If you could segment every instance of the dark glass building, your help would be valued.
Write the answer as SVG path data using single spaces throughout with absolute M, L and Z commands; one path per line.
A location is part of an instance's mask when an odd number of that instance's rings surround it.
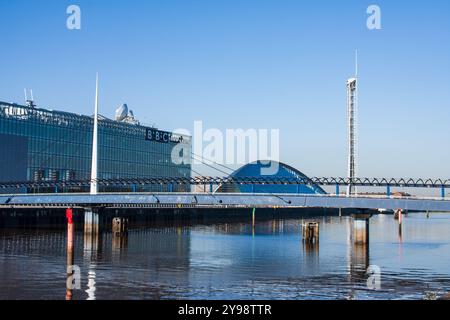
M 54 111 L 37 108 L 32 105 L 26 106 L 0 102 L 0 182 L 23 181 L 77 181 L 90 179 L 92 147 L 93 123 L 93 117 L 58 111 Z M 190 148 L 190 137 L 177 135 L 138 124 L 131 112 L 127 115 L 119 115 L 120 121 L 99 117 L 98 179 L 105 179 L 167 177 L 191 177 L 191 164 L 174 164 L 171 159 L 173 147 L 182 141 Z

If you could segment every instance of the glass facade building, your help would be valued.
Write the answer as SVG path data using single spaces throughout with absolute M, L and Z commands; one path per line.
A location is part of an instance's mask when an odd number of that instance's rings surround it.
M 27 106 L 0 102 L 0 182 L 23 181 L 77 181 L 90 179 L 93 130 L 93 117 L 58 111 L 54 111 Z M 174 146 L 183 141 L 183 145 L 188 146 L 190 151 L 190 137 L 178 135 L 137 124 L 116 121 L 99 116 L 98 143 L 98 179 L 105 179 L 168 177 L 191 177 L 191 164 L 176 164 L 172 162 L 171 154 Z
M 231 174 L 230 177 L 234 178 L 249 179 L 255 178 L 258 179 L 285 179 L 292 182 L 299 181 L 304 181 L 308 179 L 307 176 L 298 170 L 286 164 L 273 161 L 267 162 L 255 161 L 257 162 L 250 163 L 242 167 Z M 326 194 L 326 192 L 319 186 L 315 184 L 273 184 L 269 183 L 259 184 L 253 184 L 224 185 L 219 187 L 218 192 L 258 193 L 295 194 Z M 264 170 L 269 168 L 277 168 L 276 174 L 270 175 L 264 175 Z

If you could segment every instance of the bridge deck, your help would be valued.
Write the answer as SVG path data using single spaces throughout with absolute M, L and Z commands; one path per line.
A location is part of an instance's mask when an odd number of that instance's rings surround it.
M 0 195 L 0 208 L 4 209 L 11 208 L 64 208 L 71 207 L 75 208 L 98 207 L 121 208 L 178 208 L 182 207 L 199 208 L 320 208 L 350 208 L 373 209 L 401 209 L 419 211 L 450 212 L 450 198 L 390 198 L 379 196 L 354 196 L 350 197 L 331 195 L 274 194 L 242 194 L 236 193 L 230 194 L 218 193 L 214 194 L 204 193 L 125 193 L 103 194 L 96 195 L 84 194 L 38 194 L 16 195 Z

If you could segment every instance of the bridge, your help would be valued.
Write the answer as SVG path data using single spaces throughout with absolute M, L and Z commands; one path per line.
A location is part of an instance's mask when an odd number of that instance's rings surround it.
M 86 193 L 66 193 L 57 191 L 66 190 L 74 187 L 81 188 L 88 188 L 92 180 L 72 181 L 11 182 L 0 184 L 0 190 L 23 189 L 37 190 L 41 189 L 54 190 L 53 193 L 0 195 L 0 208 L 93 208 L 97 207 L 106 208 L 318 208 L 341 209 L 376 209 L 450 212 L 450 199 L 445 193 L 450 186 L 450 179 L 422 179 L 402 178 L 398 179 L 376 178 L 316 178 L 240 177 L 200 177 L 182 178 L 159 177 L 143 179 L 120 179 L 96 180 L 98 187 L 118 187 L 133 190 L 125 193 L 111 193 L 106 192 L 93 195 Z M 217 192 L 219 186 L 228 186 L 232 185 L 302 185 L 335 186 L 336 190 L 335 194 L 327 194 L 323 195 L 294 193 L 227 193 Z M 402 188 L 423 188 L 440 190 L 440 197 L 393 196 L 390 190 L 395 187 Z M 386 188 L 386 194 L 364 194 L 347 196 L 340 194 L 340 188 L 350 185 L 369 188 L 380 187 Z M 195 192 L 172 192 L 175 186 L 203 186 L 206 191 L 201 193 Z M 157 187 L 171 192 L 138 192 L 139 188 L 146 188 Z
M 99 232 L 112 223 L 112 231 L 115 239 L 124 239 L 131 210 L 105 210 L 103 209 L 208 209 L 213 216 L 216 209 L 242 209 L 245 216 L 247 210 L 254 235 L 256 226 L 256 212 L 260 209 L 304 209 L 313 208 L 338 209 L 340 214 L 342 209 L 349 210 L 352 218 L 351 239 L 358 248 L 368 251 L 371 210 L 383 209 L 396 211 L 394 216 L 399 222 L 398 234 L 402 236 L 403 211 L 437 212 L 450 212 L 450 199 L 445 193 L 450 186 L 450 180 L 436 179 L 391 179 L 361 178 L 357 179 L 339 178 L 312 178 L 242 177 L 198 177 L 191 178 L 166 178 L 95 180 L 98 187 L 114 187 L 129 188 L 132 192 L 118 193 L 99 192 L 95 194 L 66 192 L 72 188 L 89 188 L 92 180 L 76 181 L 63 181 L 13 182 L 0 184 L 0 210 L 16 215 L 15 209 L 23 209 L 23 216 L 38 216 L 37 209 L 44 209 L 49 212 L 66 209 L 68 240 L 67 259 L 68 265 L 72 265 L 74 257 L 73 242 L 74 232 L 72 208 L 83 214 L 84 242 L 85 249 L 94 248 L 99 245 Z M 336 194 L 275 193 L 239 192 L 230 193 L 221 191 L 221 186 L 252 185 L 282 185 L 335 186 Z M 405 188 L 429 188 L 441 191 L 440 197 L 420 197 L 391 194 L 390 190 L 394 187 Z M 302 222 L 301 228 L 304 244 L 317 246 L 319 241 L 319 224 L 315 222 Z M 349 185 L 370 188 L 386 188 L 386 194 L 359 194 L 345 195 L 340 193 L 340 188 Z M 49 193 L 1 194 L 12 189 L 28 189 L 35 190 L 41 188 L 51 191 Z M 188 186 L 203 186 L 205 192 L 172 192 L 177 185 Z M 139 188 L 156 188 L 173 190 L 170 192 L 139 192 Z M 114 213 L 114 219 L 108 221 L 108 211 Z
M 214 194 L 210 193 L 108 193 L 95 195 L 85 194 L 65 194 L 37 194 L 0 196 L 0 208 L 6 209 L 29 208 L 110 208 L 123 209 L 130 208 L 198 208 L 212 209 L 225 208 L 265 208 L 284 209 L 307 208 L 348 209 L 384 209 L 393 210 L 400 209 L 413 211 L 450 212 L 450 198 L 389 197 L 363 195 L 359 196 L 317 195 L 287 194 L 259 194 L 225 193 Z

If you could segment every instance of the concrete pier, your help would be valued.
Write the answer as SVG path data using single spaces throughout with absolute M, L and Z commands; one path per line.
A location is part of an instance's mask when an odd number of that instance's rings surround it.
M 91 208 L 87 208 L 85 211 L 84 220 L 84 232 L 88 234 L 98 234 L 99 230 L 99 216 L 98 211 Z
M 99 248 L 101 241 L 101 235 L 100 230 L 101 226 L 100 221 L 98 210 L 90 208 L 85 210 L 84 219 L 84 249 L 85 253 L 88 252 L 95 255 Z
M 348 241 L 349 271 L 350 269 L 349 278 L 350 283 L 360 283 L 367 280 L 367 268 L 370 266 L 369 251 L 370 246 L 369 241 L 369 221 L 370 215 L 364 214 L 353 215 L 348 222 Z
M 365 245 L 369 243 L 369 223 L 370 215 L 362 214 L 360 215 L 354 215 L 353 218 L 353 236 L 354 244 L 361 245 Z

